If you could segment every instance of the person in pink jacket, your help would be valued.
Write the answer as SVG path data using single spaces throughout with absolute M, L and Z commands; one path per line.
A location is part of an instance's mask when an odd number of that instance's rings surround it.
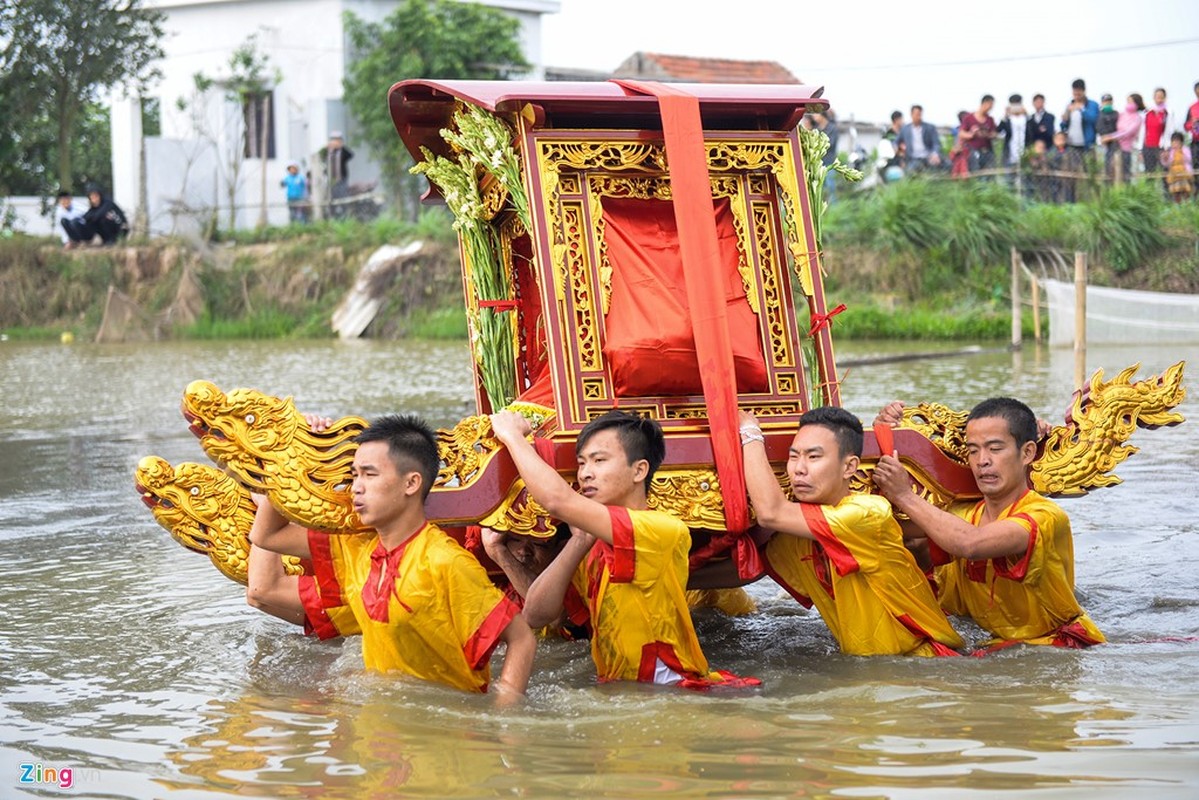
M 1131 153 L 1142 124 L 1141 112 L 1145 110 L 1143 98 L 1139 93 L 1133 93 L 1128 96 L 1125 108 L 1119 114 L 1116 131 L 1100 138 L 1101 143 L 1113 143 L 1118 144 L 1120 151 L 1120 164 L 1122 169 L 1115 174 L 1121 182 L 1130 179 L 1132 162 Z

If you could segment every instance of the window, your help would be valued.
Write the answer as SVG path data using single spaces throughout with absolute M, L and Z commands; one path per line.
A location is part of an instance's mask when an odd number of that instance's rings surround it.
M 272 159 L 276 157 L 274 116 L 273 109 L 273 92 L 250 93 L 245 95 L 243 101 L 244 141 L 243 153 L 246 158 L 264 158 L 263 147 L 265 138 L 265 158 Z

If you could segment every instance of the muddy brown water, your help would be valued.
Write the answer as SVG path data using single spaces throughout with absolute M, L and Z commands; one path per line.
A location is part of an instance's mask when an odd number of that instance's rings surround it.
M 759 691 L 708 695 L 627 685 L 596 685 L 585 643 L 552 642 L 540 648 L 526 706 L 497 713 L 487 699 L 363 671 L 358 642 L 317 643 L 245 606 L 241 592 L 202 557 L 183 550 L 154 522 L 131 486 L 134 464 L 147 453 L 175 461 L 206 460 L 177 411 L 182 388 L 194 377 L 294 396 L 303 409 L 333 415 L 415 409 L 442 426 L 472 411 L 469 359 L 464 343 L 176 343 L 145 346 L 0 343 L 0 667 L 0 797 L 134 798 L 613 797 L 1199 797 L 1199 599 L 1199 524 L 1194 473 L 1199 457 L 1199 407 L 1194 390 L 1181 410 L 1191 421 L 1171 429 L 1136 432 L 1137 454 L 1117 470 L 1124 485 L 1063 502 L 1075 525 L 1078 593 L 1111 644 L 1084 652 L 1017 647 L 984 659 L 851 658 L 839 654 L 822 623 L 765 580 L 750 587 L 760 611 L 738 619 L 698 611 L 698 631 L 713 665 L 764 679 Z M 888 398 L 936 400 L 961 408 L 997 392 L 1023 397 L 1043 416 L 1060 421 L 1071 395 L 1072 354 L 1029 347 L 1021 354 L 996 353 L 855 367 L 846 378 L 845 404 L 868 420 Z M 1173 348 L 1092 348 L 1088 364 L 1113 373 L 1138 360 L 1148 375 L 1184 357 L 1199 370 L 1199 345 Z M 856 343 L 838 346 L 842 358 L 865 358 L 913 347 Z

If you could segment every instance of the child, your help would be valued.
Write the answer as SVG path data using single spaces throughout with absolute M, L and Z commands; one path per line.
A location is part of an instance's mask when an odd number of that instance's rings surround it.
M 63 223 L 68 220 L 76 220 L 82 218 L 84 214 L 84 209 L 76 208 L 73 204 L 73 199 L 71 193 L 66 191 L 60 191 L 57 196 L 54 226 L 58 229 L 65 249 L 71 249 L 77 246 L 68 233 L 67 228 Z
M 1161 161 L 1167 172 L 1166 181 L 1168 190 L 1176 203 L 1181 203 L 1192 195 L 1194 188 L 1193 168 L 1191 155 L 1184 145 L 1184 135 L 1180 132 L 1175 132 L 1171 135 L 1170 148 L 1161 154 Z
M 1063 178 L 1061 173 L 1068 171 L 1070 166 L 1070 156 L 1067 145 L 1068 137 L 1066 131 L 1058 130 L 1053 137 L 1053 148 L 1047 155 L 1047 167 L 1051 175 L 1049 181 L 1049 192 L 1051 202 L 1056 203 L 1064 201 L 1074 202 L 1074 177 Z
M 290 222 L 307 223 L 307 185 L 305 177 L 300 173 L 300 166 L 297 162 L 293 161 L 287 165 L 287 174 L 282 180 L 280 185 L 285 187 L 289 211 Z

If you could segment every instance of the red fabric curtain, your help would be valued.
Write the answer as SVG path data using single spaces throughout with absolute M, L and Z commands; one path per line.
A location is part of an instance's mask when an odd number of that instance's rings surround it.
M 617 396 L 696 395 L 703 391 L 688 303 L 674 207 L 670 201 L 615 198 L 602 199 L 607 253 L 612 270 L 611 302 L 605 321 L 605 355 L 611 368 Z M 748 303 L 738 269 L 738 243 L 728 198 L 715 201 L 715 214 L 722 279 L 720 290 L 725 298 L 738 392 L 765 392 L 768 383 L 757 319 Z

